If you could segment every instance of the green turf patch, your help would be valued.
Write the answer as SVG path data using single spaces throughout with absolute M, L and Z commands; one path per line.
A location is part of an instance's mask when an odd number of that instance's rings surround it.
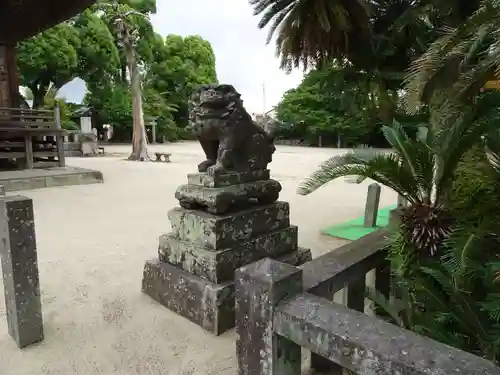
M 320 232 L 335 237 L 351 240 L 356 240 L 380 228 L 387 227 L 389 220 L 389 215 L 390 211 L 396 208 L 396 204 L 391 206 L 379 209 L 377 217 L 377 226 L 374 228 L 366 228 L 363 226 L 364 220 L 364 216 L 349 221 L 344 223 L 335 225 L 325 229 Z

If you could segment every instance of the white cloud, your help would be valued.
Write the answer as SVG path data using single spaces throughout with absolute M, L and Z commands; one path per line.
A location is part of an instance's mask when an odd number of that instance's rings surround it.
M 215 53 L 217 74 L 220 83 L 232 84 L 242 95 L 245 106 L 249 112 L 261 113 L 264 107 L 263 83 L 265 83 L 265 109 L 269 110 L 280 101 L 282 96 L 285 91 L 298 85 L 303 77 L 302 71 L 294 70 L 290 75 L 279 69 L 279 61 L 275 56 L 275 46 L 273 42 L 266 46 L 267 30 L 258 30 L 257 25 L 259 16 L 253 16 L 252 9 L 246 0 L 177 0 L 157 0 L 157 13 L 153 15 L 152 20 L 155 31 L 164 36 L 171 34 L 176 34 L 184 36 L 196 34 L 209 41 Z M 81 95 L 75 95 L 74 88 L 80 91 L 84 83 L 76 81 L 69 84 L 61 90 L 68 100 L 75 100 Z

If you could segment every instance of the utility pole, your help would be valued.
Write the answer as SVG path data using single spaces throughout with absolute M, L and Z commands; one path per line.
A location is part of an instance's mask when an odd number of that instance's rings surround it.
M 266 111 L 266 96 L 265 85 L 265 81 L 263 81 L 262 86 L 262 91 L 263 107 L 263 115 L 265 115 Z

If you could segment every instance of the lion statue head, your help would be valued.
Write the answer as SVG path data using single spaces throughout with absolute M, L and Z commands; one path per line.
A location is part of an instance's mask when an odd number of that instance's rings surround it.
M 204 85 L 193 92 L 188 103 L 189 107 L 189 125 L 196 135 L 203 137 L 209 137 L 215 133 L 218 129 L 228 125 L 228 120 L 235 111 L 240 110 L 244 110 L 242 104 L 241 96 L 232 85 L 222 84 L 220 85 L 214 84 Z

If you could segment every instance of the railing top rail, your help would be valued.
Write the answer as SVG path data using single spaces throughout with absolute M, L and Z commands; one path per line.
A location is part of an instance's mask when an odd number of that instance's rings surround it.
M 0 113 L 4 113 L 7 112 L 11 114 L 11 116 L 29 116 L 33 117 L 34 116 L 55 117 L 55 113 L 56 112 L 45 109 L 34 109 L 18 108 L 14 108 L 0 107 Z
M 306 263 L 302 266 L 303 272 L 304 290 L 316 295 L 327 296 L 328 294 L 335 293 L 344 288 L 346 284 L 359 279 L 360 275 L 364 275 L 385 260 L 385 253 L 382 251 L 386 244 L 387 238 L 386 232 L 382 230 L 378 230 L 358 240 L 347 244 L 335 250 L 325 254 Z
M 20 108 L 0 107 L 0 111 L 20 112 L 33 113 L 50 114 L 54 114 L 54 112 L 53 110 L 49 110 L 43 109 L 44 110 L 38 109 L 32 109 Z
M 276 307 L 273 325 L 276 333 L 356 373 L 364 374 L 412 375 L 500 375 L 500 369 L 491 362 L 484 359 L 408 331 L 381 320 L 347 308 L 312 294 L 303 293 L 282 302 Z

